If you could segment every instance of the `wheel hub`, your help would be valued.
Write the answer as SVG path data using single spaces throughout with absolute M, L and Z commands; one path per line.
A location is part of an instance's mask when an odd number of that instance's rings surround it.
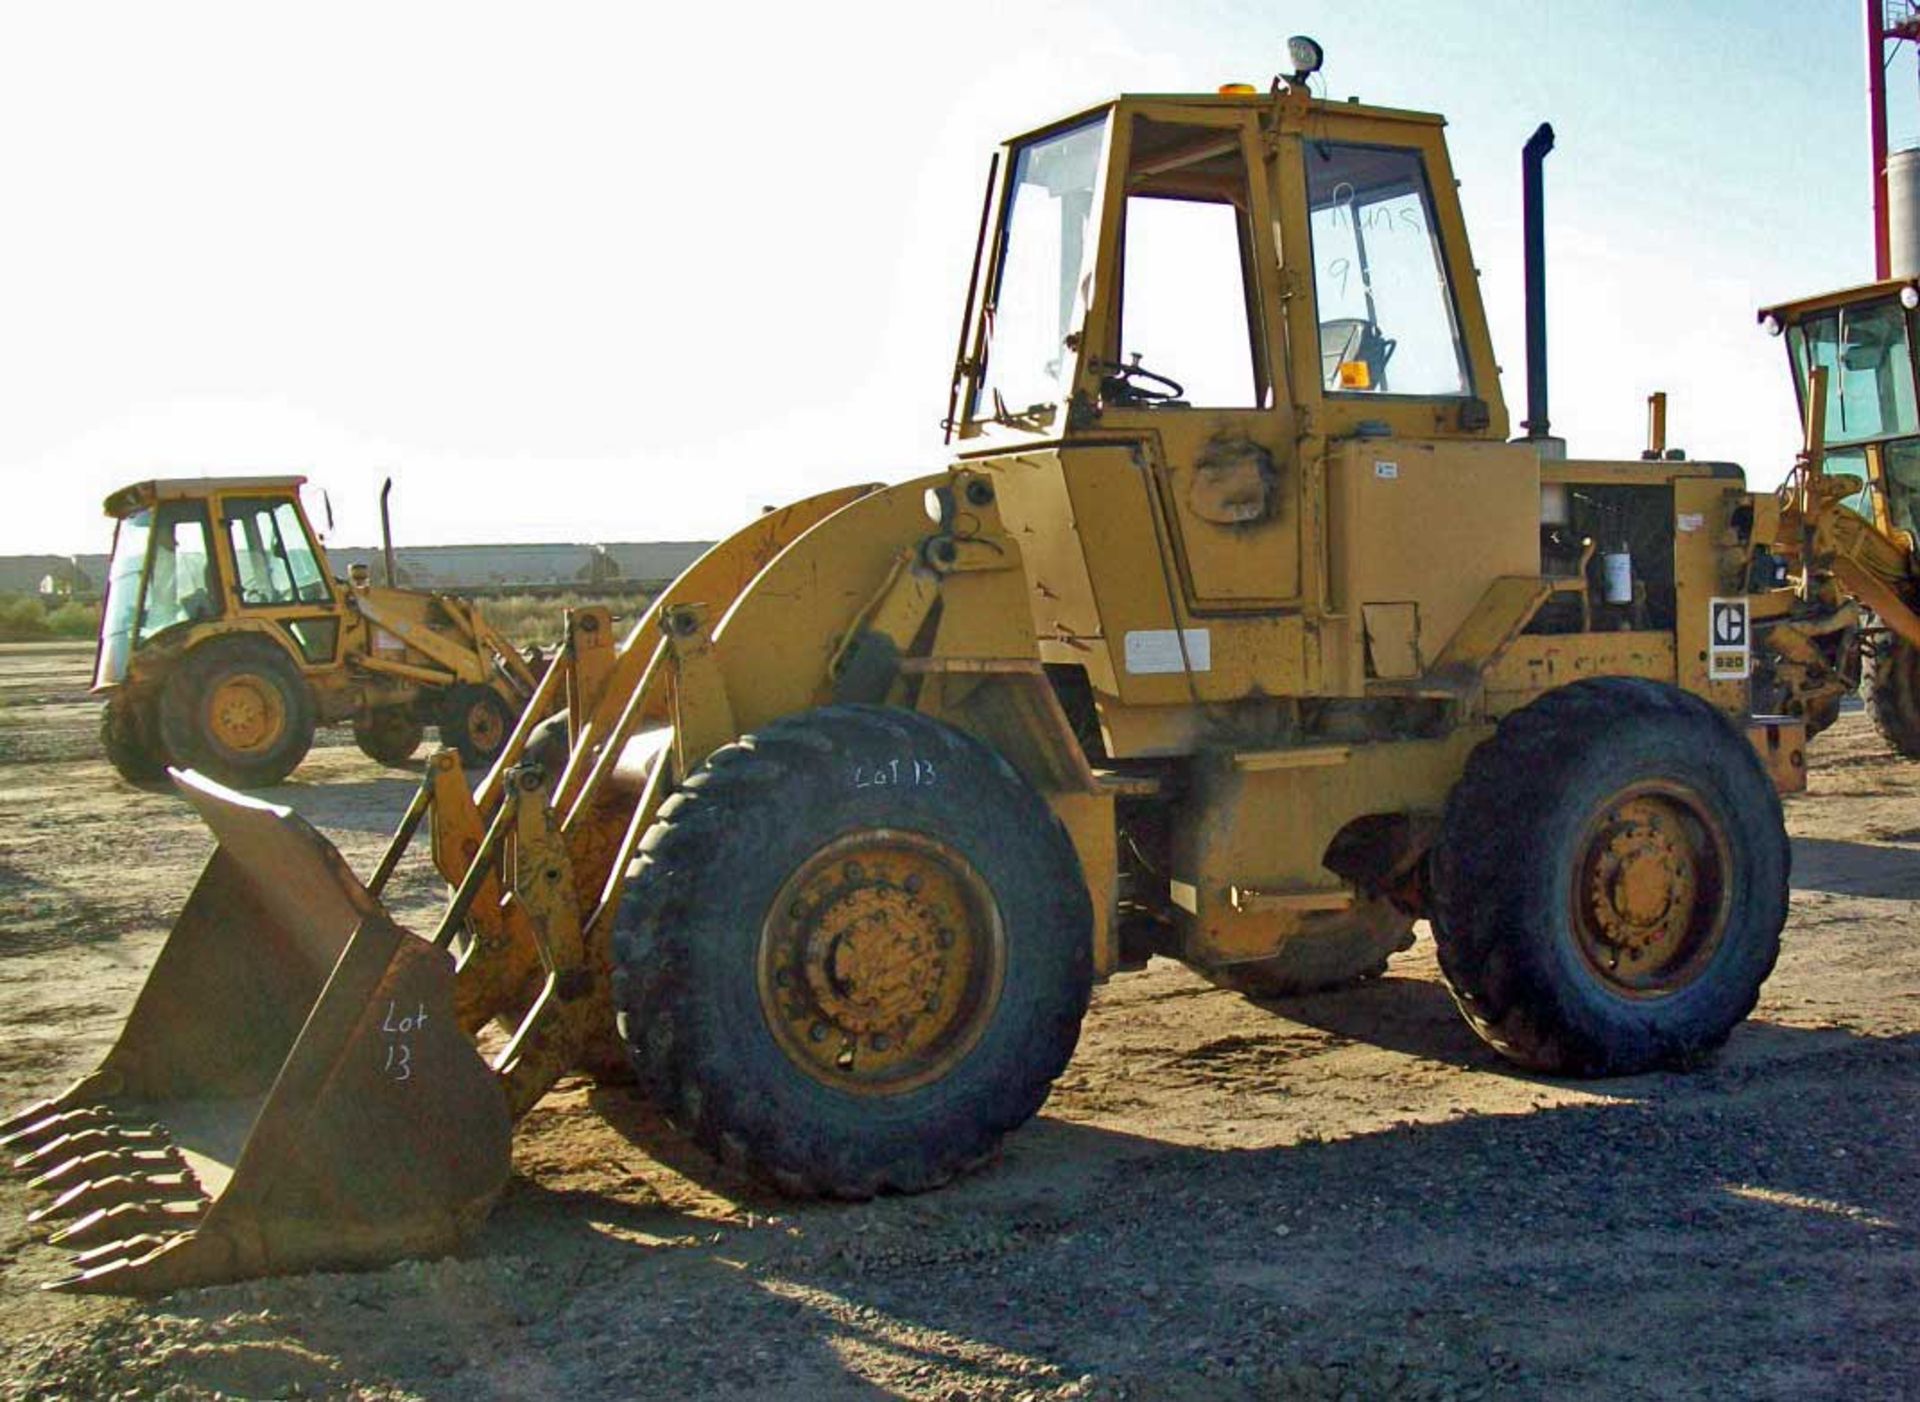
M 1634 822 L 1615 828 L 1594 868 L 1592 898 L 1596 925 L 1605 941 L 1635 959 L 1682 933 L 1691 912 L 1696 883 L 1685 848 L 1657 823 Z
M 781 1049 L 808 1074 L 839 1088 L 862 1094 L 895 1094 L 937 1078 L 969 1051 L 983 1030 L 999 994 L 1005 959 L 1004 933 L 991 893 L 963 857 L 945 844 L 917 833 L 878 830 L 839 839 L 808 859 L 785 883 L 761 929 L 759 981 L 763 1011 Z
M 470 707 L 467 718 L 467 729 L 469 737 L 476 746 L 485 751 L 490 751 L 497 747 L 503 737 L 503 728 L 498 715 L 493 706 L 485 702 L 476 702 Z
M 1690 982 L 1704 968 L 1724 929 L 1726 913 L 1727 838 L 1693 796 L 1664 785 L 1645 785 L 1620 796 L 1587 828 L 1572 920 L 1583 956 L 1602 977 L 1628 993 L 1644 996 L 1670 993 Z
M 928 1010 L 944 974 L 945 961 L 940 952 L 937 917 L 903 888 L 883 881 L 870 886 L 846 888 L 816 918 L 807 946 L 806 977 L 817 1004 L 837 1025 L 859 1034 L 891 1029 L 905 1033 L 917 1015 Z
M 283 720 L 277 694 L 253 677 L 234 677 L 222 681 L 209 697 L 207 714 L 211 734 L 222 746 L 235 751 L 249 751 L 263 748 L 277 736 Z

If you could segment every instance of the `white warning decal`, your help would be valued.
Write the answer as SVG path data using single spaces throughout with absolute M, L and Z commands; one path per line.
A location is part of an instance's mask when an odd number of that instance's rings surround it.
M 1709 600 L 1708 670 L 1710 680 L 1716 681 L 1745 679 L 1749 676 L 1751 656 L 1749 602 L 1744 598 L 1714 598 Z
M 1142 675 L 1210 671 L 1210 630 L 1202 628 L 1179 630 L 1132 630 L 1125 634 L 1125 666 L 1128 673 Z

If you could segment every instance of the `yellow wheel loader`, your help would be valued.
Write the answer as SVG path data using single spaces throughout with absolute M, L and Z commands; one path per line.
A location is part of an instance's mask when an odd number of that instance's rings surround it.
M 1781 708 L 1824 719 L 1838 710 L 1834 679 L 1847 688 L 1862 683 L 1870 716 L 1888 743 L 1901 754 L 1920 758 L 1920 427 L 1914 355 L 1920 280 L 1891 280 L 1763 309 L 1762 325 L 1784 338 L 1808 430 L 1807 449 L 1782 492 L 1779 559 L 1798 575 L 1793 603 L 1776 597 L 1775 607 L 1811 607 L 1814 615 L 1847 625 L 1817 633 L 1788 618 L 1780 627 L 1765 618 L 1755 621 L 1764 676 L 1781 698 Z M 1848 615 L 1846 600 L 1865 605 L 1866 615 Z
M 1529 257 L 1530 436 L 1513 442 L 1440 117 L 1310 97 L 1306 41 L 1296 71 L 1265 92 L 1119 97 L 1011 141 L 995 164 L 951 391 L 952 466 L 902 485 L 833 491 L 764 515 L 690 567 L 623 639 L 584 608 L 495 766 L 475 788 L 455 753 L 439 751 L 385 855 L 363 884 L 299 817 L 179 776 L 220 841 L 117 1044 L 94 1074 L 4 1126 L 5 1143 L 54 1195 L 43 1211 L 80 1255 L 72 1288 L 138 1290 L 451 1248 L 507 1182 L 511 1125 L 568 1070 L 634 1075 L 715 1156 L 790 1193 L 852 1197 L 931 1188 L 981 1162 L 1040 1106 L 1072 1051 L 1093 983 L 1159 954 L 1254 992 L 1311 989 L 1375 973 L 1427 918 L 1465 1018 L 1520 1066 L 1593 1076 L 1687 1064 L 1715 1049 L 1750 1011 L 1778 953 L 1790 860 L 1777 790 L 1800 782 L 1804 725 L 1751 712 L 1750 581 L 1768 520 L 1736 466 L 1708 461 L 1567 461 L 1547 431 L 1541 261 Z M 434 930 L 397 928 L 378 897 L 422 827 L 451 895 Z M 1543 126 L 1526 158 L 1530 246 L 1538 253 Z
M 301 476 L 148 480 L 116 491 L 104 504 L 116 530 L 98 646 L 94 691 L 104 694 L 102 746 L 121 776 L 139 784 L 160 780 L 171 763 L 243 788 L 276 784 L 299 766 L 319 725 L 351 721 L 359 748 L 382 764 L 402 765 L 417 751 L 427 722 L 476 769 L 497 756 L 537 680 L 531 667 L 468 601 L 392 587 L 392 546 L 387 549 L 387 587 L 334 578 L 300 500 Z

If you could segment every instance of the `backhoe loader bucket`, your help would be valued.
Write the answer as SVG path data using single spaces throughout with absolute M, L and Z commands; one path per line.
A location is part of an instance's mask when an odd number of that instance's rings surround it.
M 328 841 L 292 811 L 242 796 L 192 773 L 174 772 L 175 782 L 220 841 L 164 946 L 118 1040 L 99 1067 L 64 1093 L 0 1124 L 0 1147 L 52 1197 L 33 1217 L 59 1227 L 52 1240 L 78 1249 L 79 1272 L 57 1288 L 144 1292 L 316 1267 L 367 1264 L 446 1251 L 483 1218 L 509 1176 L 511 1125 L 497 1079 L 455 1023 L 451 956 L 392 923 Z

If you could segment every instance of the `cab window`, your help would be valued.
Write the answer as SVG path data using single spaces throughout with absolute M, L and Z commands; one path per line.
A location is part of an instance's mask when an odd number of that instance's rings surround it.
M 330 591 L 294 502 L 284 498 L 231 498 L 226 502 L 225 522 L 233 557 L 237 587 L 242 605 L 255 607 L 307 603 L 323 604 L 330 600 Z
M 176 624 L 213 620 L 220 612 L 209 567 L 211 539 L 204 502 L 171 501 L 160 504 L 153 517 L 151 551 L 137 634 L 141 642 Z
M 1231 408 L 1262 408 L 1267 400 L 1258 347 L 1258 303 L 1252 258 L 1248 184 L 1238 128 L 1191 127 L 1136 117 L 1130 142 L 1122 246 L 1118 362 L 1107 368 L 1102 397 L 1110 404 L 1170 404 Z
M 1920 546 L 1920 440 L 1908 438 L 1885 444 L 1883 460 L 1889 517 L 1894 529 L 1905 532 Z
M 1469 376 L 1423 158 L 1417 150 L 1308 140 L 1304 148 L 1324 390 L 1331 394 L 1457 397 L 1470 393 Z
M 1855 481 L 1858 485 L 1839 503 L 1871 521 L 1874 517 L 1873 490 L 1864 448 L 1851 448 L 1824 454 L 1824 473 L 1835 482 Z

